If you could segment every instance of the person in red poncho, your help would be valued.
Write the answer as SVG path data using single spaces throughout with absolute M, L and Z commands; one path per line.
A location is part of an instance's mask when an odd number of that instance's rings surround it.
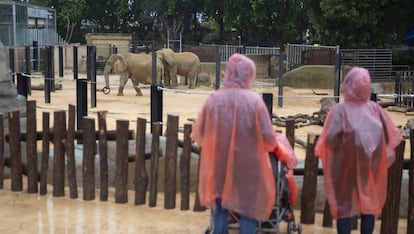
M 387 171 L 395 159 L 395 149 L 403 139 L 399 130 L 381 106 L 370 100 L 371 92 L 371 78 L 368 70 L 360 67 L 353 67 L 347 74 L 343 82 L 342 90 L 345 102 L 334 105 L 328 114 L 324 124 L 322 132 L 315 147 L 315 155 L 321 159 L 323 167 L 325 195 L 328 201 L 332 217 L 337 220 L 337 233 L 351 233 L 352 217 L 361 214 L 361 233 L 372 233 L 375 225 L 375 220 L 380 214 L 386 199 L 387 189 Z
M 228 210 L 241 214 L 240 225 L 240 233 L 255 233 L 257 220 L 267 220 L 275 203 L 275 188 L 271 165 L 268 153 L 276 147 L 276 133 L 273 128 L 267 108 L 262 98 L 251 90 L 255 78 L 256 70 L 255 64 L 252 60 L 241 54 L 233 54 L 229 59 L 226 67 L 223 86 L 207 99 L 196 120 L 190 137 L 201 146 L 199 181 L 199 191 L 200 204 L 213 209 L 213 228 L 212 233 L 228 233 Z

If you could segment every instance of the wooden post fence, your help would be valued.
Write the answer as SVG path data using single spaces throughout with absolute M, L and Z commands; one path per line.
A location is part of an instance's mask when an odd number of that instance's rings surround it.
M 164 183 L 165 183 L 164 190 L 164 209 L 174 209 L 176 204 L 176 183 L 177 153 L 178 137 L 178 133 L 179 117 L 175 115 L 167 115 L 167 127 L 166 134 L 167 138 L 165 156 L 165 166 L 164 170 L 165 174 Z
M 97 115 L 99 131 L 95 131 L 95 119 L 90 117 L 83 117 L 83 126 L 81 130 L 75 131 L 76 107 L 69 104 L 68 121 L 66 126 L 66 111 L 54 111 L 53 128 L 50 128 L 50 114 L 43 111 L 42 120 L 42 131 L 36 132 L 36 101 L 27 101 L 26 132 L 20 132 L 20 111 L 14 111 L 7 114 L 9 129 L 6 136 L 3 121 L 3 115 L 0 113 L 0 171 L 6 165 L 11 167 L 11 191 L 23 191 L 22 175 L 27 174 L 27 193 L 33 193 L 46 194 L 48 177 L 52 177 L 53 197 L 65 196 L 65 168 L 67 172 L 67 181 L 70 193 L 70 198 L 74 199 L 78 197 L 76 175 L 76 167 L 74 145 L 76 139 L 82 139 L 83 153 L 82 170 L 83 200 L 94 200 L 96 191 L 95 186 L 95 157 L 97 153 L 97 140 L 99 144 L 100 188 L 100 201 L 108 201 L 109 172 L 108 167 L 108 150 L 107 141 L 116 141 L 115 182 L 115 203 L 128 203 L 128 175 L 132 174 L 135 192 L 135 205 L 141 205 L 146 203 L 146 195 L 149 194 L 149 207 L 155 207 L 157 202 L 160 138 L 162 127 L 162 122 L 151 123 L 152 133 L 150 164 L 151 168 L 148 174 L 145 162 L 147 157 L 145 151 L 147 135 L 146 126 L 148 121 L 138 117 L 135 138 L 129 129 L 129 120 L 117 120 L 115 131 L 107 131 L 106 126 L 106 111 L 100 111 Z M 176 205 L 176 178 L 180 178 L 181 205 L 180 210 L 188 210 L 190 205 L 190 168 L 192 152 L 200 154 L 201 150 L 192 144 L 190 136 L 193 124 L 184 124 L 183 141 L 178 139 L 178 115 L 168 115 L 166 134 L 165 165 L 163 169 L 166 175 L 163 179 L 165 196 L 164 209 L 174 209 Z M 396 161 L 389 170 L 387 201 L 382 212 L 381 233 L 396 233 L 398 226 L 402 173 L 402 169 L 409 169 L 409 196 L 407 226 L 407 233 L 413 233 L 414 225 L 414 130 L 410 131 L 411 154 L 411 161 L 404 161 L 405 140 L 396 148 Z M 304 174 L 301 198 L 301 222 L 305 224 L 315 224 L 315 204 L 317 188 L 317 177 L 323 173 L 318 166 L 319 159 L 314 156 L 314 149 L 319 135 L 309 133 L 308 137 L 304 169 L 295 169 L 295 175 Z M 129 153 L 128 148 L 130 139 L 135 140 L 136 145 L 134 159 L 134 173 L 128 173 Z M 286 134 L 291 144 L 294 144 L 294 120 L 288 120 L 286 126 Z M 332 218 L 329 211 L 329 206 L 326 202 L 322 226 L 332 226 Z M 40 173 L 37 169 L 37 151 L 36 146 L 38 140 L 42 140 L 42 148 Z M 27 146 L 27 165 L 22 165 L 21 144 L 22 140 Z M 48 175 L 51 141 L 53 145 L 53 174 Z M 206 207 L 201 206 L 197 192 L 193 211 L 205 211 Z M 4 152 L 5 141 L 9 143 L 10 151 L 10 160 L 6 162 Z M 177 153 L 178 146 L 183 149 L 179 161 Z M 0 189 L 3 188 L 3 173 L 0 173 Z M 357 218 L 354 218 L 354 228 L 357 227 Z M 177 163 L 179 163 L 179 172 L 177 172 Z M 198 177 L 198 170 L 194 175 Z
M 155 207 L 157 203 L 157 193 L 158 175 L 159 153 L 159 138 L 161 131 L 161 123 L 159 122 L 154 122 L 152 125 L 152 131 L 151 160 L 151 173 L 150 182 L 149 207 Z
M 388 173 L 388 177 L 387 198 L 386 202 L 384 206 L 381 218 L 381 234 L 398 233 L 398 226 L 399 212 L 400 202 L 401 186 L 403 163 L 404 157 L 405 141 L 402 141 L 396 149 L 396 158 L 394 164 L 389 168 Z
M 128 203 L 128 191 L 127 187 L 128 179 L 128 150 L 129 146 L 128 139 L 128 133 L 129 121 L 125 120 L 117 120 L 116 123 L 117 132 L 116 141 L 116 153 L 115 184 L 115 203 Z
M 303 181 L 303 184 L 301 196 L 301 215 L 300 219 L 303 224 L 314 224 L 315 220 L 315 205 L 316 193 L 318 170 L 318 159 L 314 155 L 314 150 L 318 137 L 317 135 L 310 133 L 308 135 L 307 144 L 308 146 L 306 151 Z
M 136 143 L 135 160 L 135 178 L 134 182 L 135 186 L 135 205 L 140 205 L 145 204 L 146 198 L 146 193 L 148 186 L 149 180 L 147 171 L 145 165 L 145 151 L 146 131 L 146 127 L 147 121 L 142 118 L 138 118 L 137 121 Z

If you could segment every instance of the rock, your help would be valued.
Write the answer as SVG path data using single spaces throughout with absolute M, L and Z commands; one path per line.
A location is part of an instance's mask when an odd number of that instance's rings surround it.
M 196 86 L 203 86 L 210 87 L 211 85 L 211 81 L 210 76 L 206 73 L 200 73 L 197 78 L 197 82 Z

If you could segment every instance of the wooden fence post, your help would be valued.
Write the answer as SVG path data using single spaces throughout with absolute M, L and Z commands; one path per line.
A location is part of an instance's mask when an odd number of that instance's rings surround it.
M 202 158 L 201 153 L 202 149 L 200 149 L 200 152 L 198 162 L 198 167 L 196 183 L 196 190 L 194 206 L 193 211 L 197 211 L 195 212 L 201 211 L 205 211 L 206 209 L 206 207 L 202 206 L 200 203 L 199 195 L 198 190 L 199 176 L 200 168 L 201 156 Z
M 27 177 L 28 187 L 27 189 L 28 193 L 38 193 L 38 170 L 37 155 L 36 124 L 36 101 L 32 100 L 28 100 L 26 103 L 26 132 L 27 136 L 26 141 L 27 168 Z
M 164 199 L 164 209 L 174 209 L 176 204 L 176 192 L 177 160 L 178 133 L 179 116 L 175 115 L 171 115 L 169 114 L 167 118 L 167 127 L 166 134 L 167 138 L 166 142 L 165 165 L 164 171 L 165 173 L 164 184 L 165 182 L 164 189 L 165 194 Z
M 83 200 L 95 200 L 95 163 L 96 145 L 95 126 L 95 122 L 93 118 L 88 117 L 84 116 L 82 122 L 83 120 L 83 134 L 82 138 L 83 150 L 83 177 L 82 175 L 83 181 Z
M 394 164 L 388 169 L 387 199 L 383 209 L 381 220 L 381 229 L 380 234 L 398 233 L 399 208 L 400 202 L 401 184 L 403 164 L 405 141 L 402 141 L 395 151 L 396 157 Z
M 135 187 L 135 205 L 145 204 L 146 198 L 146 193 L 148 186 L 149 179 L 147 171 L 145 165 L 145 155 L 146 133 L 146 119 L 142 118 L 138 118 L 137 121 L 136 142 L 135 157 L 135 177 L 134 181 Z
M 292 147 L 292 149 L 294 149 L 295 141 L 295 120 L 292 118 L 290 118 L 286 120 L 286 132 L 285 134 L 289 142 Z
M 107 134 L 106 115 L 107 111 L 99 111 L 98 114 L 99 141 L 100 173 L 100 200 L 103 201 L 107 201 L 108 199 L 108 177 L 109 179 L 108 170 L 108 164 L 107 139 L 106 132 Z
M 181 210 L 187 210 L 189 209 L 190 181 L 190 173 L 191 151 L 191 140 L 190 136 L 192 129 L 192 124 L 185 124 L 184 127 L 184 131 L 183 150 L 180 159 L 180 164 L 181 186 Z
M 67 164 L 67 168 L 68 182 L 69 188 L 70 198 L 74 199 L 78 198 L 77 186 L 76 175 L 76 166 L 74 149 L 75 133 L 75 128 L 76 108 L 75 106 L 70 104 L 68 108 L 69 108 L 68 119 L 68 128 L 66 138 L 66 143 L 65 148 L 66 146 Z
M 409 183 L 408 200 L 408 204 L 407 225 L 407 234 L 413 234 L 414 232 L 414 129 L 410 129 L 410 151 L 411 157 L 410 155 L 409 174 Z
M 151 171 L 150 184 L 149 203 L 149 207 L 155 207 L 157 202 L 157 189 L 158 175 L 159 153 L 159 138 L 161 131 L 161 123 L 159 122 L 154 122 L 152 128 L 153 126 L 152 131 L 151 160 Z
M 20 111 L 13 111 L 8 113 L 9 125 L 9 133 L 10 139 L 9 143 L 10 149 L 11 185 L 11 191 L 23 191 L 22 172 L 22 160 L 21 155 L 20 132 Z
M 328 201 L 326 199 L 323 215 L 323 219 L 322 226 L 325 227 L 332 227 L 333 223 L 332 217 L 330 212 L 329 205 Z
M 129 153 L 128 146 L 129 134 L 128 130 L 129 126 L 129 120 L 116 120 L 116 127 L 117 131 L 116 136 L 116 160 L 115 183 L 115 203 L 128 203 L 128 190 L 127 186 L 128 180 L 128 151 Z
M 317 186 L 318 166 L 318 159 L 314 155 L 314 150 L 317 140 L 318 136 L 312 133 L 309 133 L 308 136 L 304 171 L 302 192 L 301 195 L 301 222 L 305 224 L 314 224 L 315 220 L 315 203 Z
M 49 161 L 49 157 L 50 149 L 49 151 L 50 139 L 50 116 L 49 112 L 43 112 L 42 115 L 42 156 L 41 160 L 40 179 L 40 190 L 38 194 L 43 195 L 47 194 L 47 181 L 48 173 Z
M 64 196 L 65 192 L 64 189 L 65 183 L 64 179 L 65 165 L 65 156 L 63 143 L 66 127 L 66 115 L 65 111 L 55 111 L 54 114 L 54 132 L 53 141 L 54 145 L 53 168 L 53 196 L 57 197 Z
M 0 113 L 0 189 L 3 189 L 4 187 L 4 175 L 3 177 L 4 169 L 4 139 L 5 141 L 4 134 L 4 118 L 2 113 Z

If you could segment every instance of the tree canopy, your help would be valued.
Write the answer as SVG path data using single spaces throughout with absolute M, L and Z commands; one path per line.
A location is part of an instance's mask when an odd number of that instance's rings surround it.
M 414 27 L 414 1 L 408 0 L 277 0 L 127 0 L 32 0 L 31 3 L 55 8 L 57 12 L 58 24 L 58 33 L 69 42 L 84 42 L 84 33 L 93 32 L 131 33 L 141 41 L 154 41 L 165 42 L 167 37 L 172 38 L 177 38 L 181 35 L 186 43 L 211 43 L 280 46 L 285 43 L 306 43 L 306 31 L 310 32 L 310 43 L 318 43 L 328 45 L 339 45 L 344 48 L 351 47 L 382 48 L 398 43 L 403 34 Z

